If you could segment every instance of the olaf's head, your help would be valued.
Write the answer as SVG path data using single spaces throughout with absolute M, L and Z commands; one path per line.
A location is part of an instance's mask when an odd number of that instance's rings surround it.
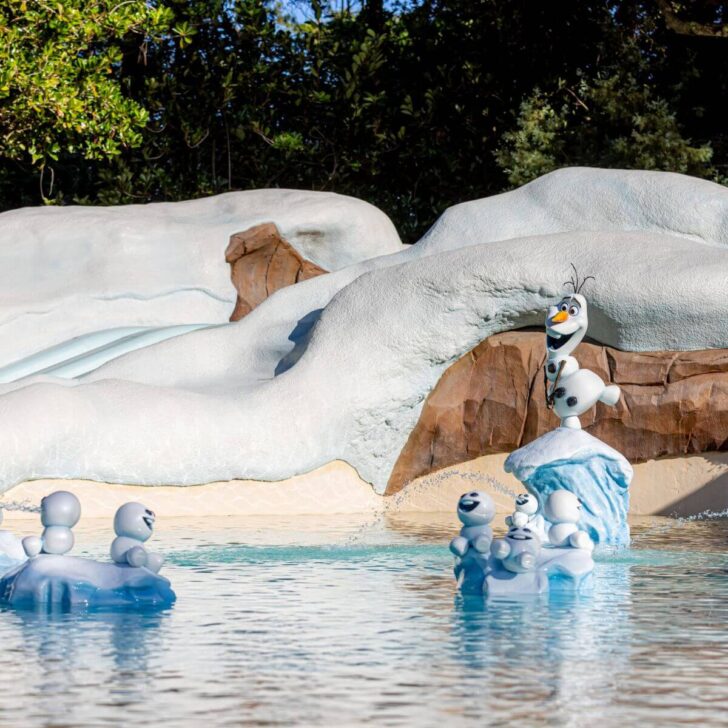
M 493 519 L 495 515 L 495 505 L 490 495 L 482 491 L 473 491 L 462 495 L 458 502 L 457 513 L 459 520 L 466 526 L 477 526 L 489 524 Z
M 555 305 L 550 306 L 546 317 L 547 351 L 549 358 L 560 358 L 569 356 L 583 339 L 587 332 L 588 324 L 587 302 L 584 296 L 576 292 L 565 296 Z

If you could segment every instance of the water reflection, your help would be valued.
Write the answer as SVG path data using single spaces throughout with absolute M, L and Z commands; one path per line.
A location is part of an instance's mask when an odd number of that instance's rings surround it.
M 631 600 L 631 566 L 624 564 L 615 568 L 598 568 L 599 581 L 590 595 L 553 594 L 505 600 L 490 600 L 469 596 L 456 595 L 452 615 L 452 651 L 464 669 L 482 677 L 487 675 L 488 688 L 483 697 L 490 711 L 511 714 L 532 723 L 550 716 L 558 724 L 568 723 L 574 712 L 598 704 L 607 705 L 618 699 L 619 687 L 613 676 L 627 671 L 631 655 L 632 629 L 628 606 Z
M 447 543 L 456 525 L 453 516 L 390 517 L 352 544 L 348 537 L 362 526 L 353 520 L 299 519 L 271 525 L 270 519 L 175 525 L 161 538 L 170 560 L 165 568 L 180 598 L 167 612 L 51 615 L 0 610 L 0 726 L 153 724 L 157 726 L 273 724 L 342 725 L 544 724 L 657 725 L 720 724 L 728 698 L 728 639 L 728 560 L 725 541 L 726 522 L 647 532 L 651 525 L 634 527 L 646 534 L 636 549 L 599 551 L 593 592 L 589 596 L 554 595 L 500 602 L 456 595 Z M 81 534 L 81 549 L 104 558 L 108 548 L 108 523 L 97 533 Z
M 169 612 L 49 613 L 4 608 L 0 613 L 5 653 L 20 655 L 27 672 L 25 689 L 33 693 L 33 711 L 39 714 L 66 716 L 70 724 L 82 723 L 87 710 L 85 693 L 91 688 L 95 693 L 100 686 L 94 683 L 103 675 L 108 704 L 122 706 L 129 703 L 142 701 L 149 687 L 147 676 L 154 670 L 153 660 L 163 651 L 162 628 Z M 10 666 L 4 663 L 0 669 L 7 670 Z

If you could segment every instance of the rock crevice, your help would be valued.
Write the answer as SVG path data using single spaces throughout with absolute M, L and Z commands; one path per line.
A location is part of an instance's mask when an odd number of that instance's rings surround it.
M 394 493 L 416 477 L 487 454 L 516 450 L 559 425 L 557 416 L 546 408 L 542 381 L 545 356 L 543 332 L 517 331 L 493 335 L 462 357 L 446 371 L 428 397 L 418 421 L 393 469 L 386 493 Z M 580 418 L 585 430 L 624 454 L 633 463 L 664 456 L 728 450 L 728 349 L 683 352 L 627 352 L 593 343 L 583 343 L 576 354 L 581 365 L 622 388 L 622 397 L 615 408 L 599 404 Z
M 230 319 L 237 322 L 276 291 L 287 286 L 327 273 L 327 271 L 301 256 L 292 245 L 285 240 L 274 223 L 270 222 L 258 225 L 231 236 L 224 258 L 231 265 L 231 277 L 238 294 L 236 305 Z

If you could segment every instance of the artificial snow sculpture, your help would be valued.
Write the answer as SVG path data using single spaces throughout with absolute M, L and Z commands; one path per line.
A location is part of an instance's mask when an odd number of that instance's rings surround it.
M 514 526 L 521 528 L 527 526 L 531 531 L 535 533 L 542 542 L 547 541 L 547 535 L 546 526 L 543 515 L 539 514 L 539 503 L 537 498 L 528 492 L 517 496 L 515 500 L 515 509 L 512 515 L 506 517 L 505 521 L 506 525 L 510 528 Z
M 619 401 L 620 391 L 616 385 L 606 384 L 595 373 L 581 368 L 573 353 L 586 334 L 588 325 L 587 302 L 581 291 L 591 276 L 581 279 L 572 263 L 573 275 L 567 284 L 573 291 L 549 308 L 546 320 L 546 343 L 545 386 L 547 403 L 560 418 L 560 426 L 512 453 L 505 462 L 505 470 L 518 478 L 539 501 L 547 521 L 559 525 L 548 538 L 564 545 L 573 539 L 585 548 L 589 542 L 627 546 L 630 540 L 627 519 L 629 500 L 628 490 L 633 474 L 632 466 L 620 453 L 581 429 L 579 417 L 598 402 L 614 405 Z M 553 492 L 566 490 L 572 492 L 573 498 L 561 494 L 550 501 Z
M 515 476 L 544 506 L 552 493 L 561 490 L 571 491 L 581 504 L 579 526 L 595 544 L 629 545 L 629 530 L 627 519 L 629 500 L 629 486 L 633 476 L 633 470 L 629 462 L 620 453 L 586 431 L 558 427 L 512 453 L 506 460 L 504 469 Z
M 548 536 L 550 544 L 556 547 L 569 547 L 585 549 L 591 551 L 594 547 L 593 543 L 587 532 L 579 528 L 582 507 L 578 497 L 564 488 L 551 493 L 544 506 L 545 517 L 551 525 L 548 530 Z
M 484 526 L 489 532 L 474 539 L 474 543 L 466 549 L 457 536 L 451 543 L 451 551 L 457 555 L 456 574 L 459 589 L 465 594 L 484 595 L 490 597 L 544 594 L 552 590 L 582 592 L 589 588 L 594 564 L 592 557 L 592 543 L 588 536 L 573 524 L 578 520 L 578 500 L 569 491 L 558 491 L 551 499 L 546 515 L 557 519 L 550 523 L 538 512 L 531 515 L 531 524 L 543 524 L 544 539 L 529 525 L 511 525 L 504 538 L 490 539 L 490 525 Z M 473 494 L 465 494 L 457 506 L 460 515 L 462 499 L 473 502 Z M 488 553 L 481 551 L 487 541 L 490 545 Z M 518 495 L 516 503 L 523 505 L 525 499 Z M 462 552 L 467 558 L 464 569 Z M 506 522 L 512 521 L 514 516 L 508 516 Z M 552 538 L 551 529 L 556 529 Z
M 81 510 L 77 497 L 65 491 L 57 491 L 41 500 L 41 520 L 45 528 L 41 537 L 28 537 L 22 540 L 28 560 L 5 574 L 0 580 L 0 604 L 51 611 L 79 608 L 105 609 L 170 606 L 176 598 L 169 581 L 156 573 L 162 565 L 162 557 L 147 552 L 141 544 L 151 535 L 154 515 L 140 504 L 130 503 L 120 508 L 115 519 L 117 537 L 112 545 L 113 564 L 65 555 L 75 544 L 71 529 L 80 520 Z
M 450 542 L 450 550 L 456 558 L 454 573 L 459 587 L 464 593 L 482 594 L 484 574 L 492 540 L 492 531 L 490 524 L 495 515 L 495 505 L 492 499 L 486 492 L 474 491 L 462 495 L 457 504 L 457 515 L 463 525 L 459 535 Z
M 553 590 L 577 592 L 585 591 L 591 583 L 590 577 L 594 567 L 591 542 L 588 536 L 574 525 L 579 519 L 578 499 L 569 491 L 556 491 L 547 502 L 545 510 L 546 521 L 540 513 L 532 514 L 533 523 L 543 523 L 546 540 L 542 541 L 537 531 L 527 526 L 511 526 L 504 539 L 494 539 L 491 548 L 491 556 L 485 568 L 483 592 L 489 597 L 540 594 Z M 523 501 L 523 496 L 517 496 L 516 504 Z
M 57 491 L 41 499 L 41 522 L 44 527 L 41 537 L 32 536 L 24 538 L 22 542 L 25 553 L 30 559 L 41 553 L 61 555 L 68 553 L 74 546 L 75 541 L 72 529 L 79 521 L 81 513 L 81 507 L 77 497 L 68 491 Z
M 545 593 L 554 589 L 581 592 L 589 587 L 594 564 L 592 553 L 596 544 L 628 545 L 629 541 L 627 518 L 629 501 L 628 490 L 634 470 L 620 453 L 581 429 L 580 416 L 599 401 L 613 406 L 617 403 L 621 392 L 616 385 L 606 384 L 593 372 L 581 369 L 573 353 L 586 334 L 588 323 L 586 298 L 579 292 L 592 275 L 581 280 L 572 264 L 571 293 L 549 308 L 546 320 L 546 343 L 545 386 L 547 402 L 560 418 L 560 426 L 510 454 L 503 466 L 526 486 L 528 493 L 516 496 L 515 511 L 505 519 L 509 529 L 505 538 L 493 540 L 488 557 L 475 550 L 478 556 L 471 559 L 467 584 L 473 592 L 479 590 L 490 597 Z M 467 540 L 462 535 L 451 543 L 453 554 L 468 553 Z M 466 581 L 459 578 L 459 587 L 465 592 Z M 462 496 L 458 509 L 460 516 L 463 499 L 476 493 Z
M 110 551 L 112 560 L 116 563 L 139 567 L 144 566 L 154 573 L 158 573 L 165 559 L 160 555 L 147 551 L 143 544 L 151 537 L 155 520 L 155 514 L 140 503 L 134 502 L 129 502 L 120 507 L 115 514 L 114 525 L 116 536 L 112 543 Z

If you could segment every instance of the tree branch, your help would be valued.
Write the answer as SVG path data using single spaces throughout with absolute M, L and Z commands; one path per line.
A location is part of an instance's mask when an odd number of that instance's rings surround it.
M 679 17 L 672 4 L 671 0 L 656 0 L 656 3 L 662 15 L 668 29 L 680 35 L 719 38 L 728 38 L 728 26 L 684 20 Z

